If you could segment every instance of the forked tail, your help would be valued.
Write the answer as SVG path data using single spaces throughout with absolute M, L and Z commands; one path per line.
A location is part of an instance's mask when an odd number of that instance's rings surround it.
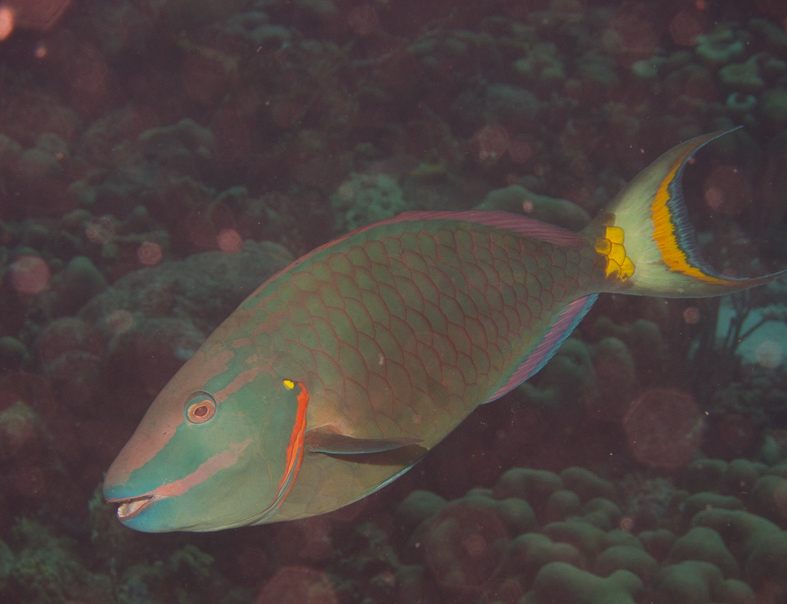
M 607 277 L 610 282 L 623 285 L 626 293 L 672 297 L 712 296 L 731 292 L 766 283 L 782 275 L 787 271 L 782 271 L 757 278 L 745 279 L 725 277 L 713 271 L 701 260 L 694 232 L 689 222 L 683 199 L 682 176 L 686 166 L 695 153 L 706 144 L 729 132 L 725 131 L 701 136 L 682 143 L 664 154 L 634 178 L 602 214 L 583 231 L 595 242 L 596 251 L 605 259 Z

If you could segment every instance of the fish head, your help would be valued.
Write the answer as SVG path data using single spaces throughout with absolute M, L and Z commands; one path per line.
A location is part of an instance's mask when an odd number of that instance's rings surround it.
M 303 454 L 303 440 L 292 442 L 305 425 L 305 387 L 273 372 L 259 369 L 239 360 L 232 349 L 210 357 L 199 350 L 181 369 L 156 398 L 133 435 L 110 467 L 104 482 L 104 496 L 108 501 L 118 503 L 118 519 L 127 527 L 144 532 L 209 531 L 257 523 L 274 513 L 291 487 Z

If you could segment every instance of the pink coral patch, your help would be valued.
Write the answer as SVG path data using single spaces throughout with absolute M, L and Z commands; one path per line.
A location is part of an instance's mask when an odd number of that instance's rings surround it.
M 623 420 L 623 426 L 627 436 L 629 446 L 634 455 L 640 462 L 664 468 L 673 469 L 681 466 L 689 460 L 700 444 L 704 425 L 701 413 L 691 396 L 681 391 L 669 389 L 651 389 L 641 394 L 630 406 Z
M 255 604 L 337 604 L 338 600 L 327 575 L 323 572 L 305 567 L 297 566 L 290 566 L 282 568 L 269 580 L 255 600 Z

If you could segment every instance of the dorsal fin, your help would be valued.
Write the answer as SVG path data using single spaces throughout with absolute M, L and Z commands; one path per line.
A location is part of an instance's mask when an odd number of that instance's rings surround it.
M 415 211 L 405 212 L 393 218 L 382 221 L 355 231 L 358 232 L 370 227 L 396 223 L 435 220 L 452 220 L 475 223 L 507 230 L 553 244 L 572 247 L 579 247 L 587 244 L 586 240 L 577 233 L 561 227 L 515 213 L 500 211 L 476 210 L 468 211 Z

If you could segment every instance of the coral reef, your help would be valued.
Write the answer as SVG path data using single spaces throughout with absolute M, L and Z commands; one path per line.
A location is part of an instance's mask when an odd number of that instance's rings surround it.
M 657 527 L 640 531 L 630 512 L 637 493 L 626 493 L 581 468 L 568 468 L 560 474 L 526 469 L 509 469 L 491 489 L 475 489 L 456 501 L 430 503 L 429 494 L 416 491 L 401 503 L 396 513 L 409 528 L 420 518 L 409 541 L 409 558 L 423 565 L 425 573 L 415 575 L 409 567 L 400 577 L 410 583 L 415 576 L 422 597 L 436 589 L 461 601 L 594 603 L 599 602 L 725 602 L 782 601 L 786 593 L 782 572 L 784 539 L 783 465 L 753 467 L 749 484 L 739 478 L 749 467 L 744 459 L 720 467 L 709 460 L 697 460 L 675 478 L 692 491 L 673 490 Z M 690 499 L 701 497 L 704 505 L 689 505 Z M 401 588 L 409 593 L 415 587 L 405 584 Z

